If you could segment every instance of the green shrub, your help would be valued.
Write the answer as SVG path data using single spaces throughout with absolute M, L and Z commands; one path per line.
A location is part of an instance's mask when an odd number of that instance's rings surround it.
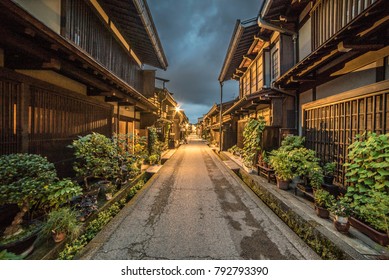
M 357 135 L 355 140 L 349 147 L 348 160 L 350 161 L 344 165 L 346 168 L 346 177 L 349 184 L 346 195 L 351 199 L 351 207 L 354 214 L 362 220 L 368 223 L 376 229 L 385 232 L 389 232 L 388 226 L 389 214 L 389 133 L 382 135 L 378 135 L 374 133 L 369 133 L 366 135 Z
M 45 222 L 43 226 L 40 234 L 43 236 L 49 236 L 53 233 L 65 233 L 70 240 L 75 239 L 79 234 L 81 229 L 81 225 L 78 220 L 77 216 L 77 212 L 66 207 L 67 208 L 61 208 L 57 210 L 51 211 L 48 215 L 47 221 Z
M 265 119 L 262 117 L 258 117 L 258 119 L 249 119 L 244 128 L 243 135 L 243 145 L 244 143 L 243 152 L 244 152 L 243 156 L 244 164 L 248 167 L 252 167 L 256 162 L 257 157 L 257 153 L 261 150 L 261 140 L 263 130 L 265 129 L 266 123 Z

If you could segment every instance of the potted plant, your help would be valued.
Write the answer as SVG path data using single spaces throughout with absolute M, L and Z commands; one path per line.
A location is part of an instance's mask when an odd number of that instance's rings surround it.
M 307 175 L 309 179 L 310 185 L 312 188 L 316 189 L 320 188 L 323 182 L 323 172 L 321 167 L 317 164 L 312 164 L 306 172 L 308 172 L 308 175 Z
M 314 190 L 314 197 L 315 209 L 316 213 L 319 217 L 324 218 L 324 219 L 329 218 L 329 213 L 330 213 L 328 209 L 334 202 L 334 197 L 327 191 L 321 188 L 318 188 Z
M 349 162 L 345 164 L 346 170 L 346 177 L 349 184 L 346 195 L 350 200 L 350 204 L 353 214 L 349 219 L 352 226 L 370 237 L 370 238 L 384 246 L 389 244 L 389 231 L 388 227 L 389 213 L 389 137 L 389 133 L 382 135 L 378 135 L 374 133 L 367 133 L 369 134 L 357 135 L 355 140 L 349 147 L 348 158 Z
M 327 162 L 323 167 L 324 178 L 324 183 L 327 184 L 331 185 L 333 184 L 334 176 L 334 172 L 336 168 L 336 162 Z
M 80 232 L 81 226 L 77 218 L 77 213 L 73 210 L 67 207 L 65 208 L 60 208 L 49 213 L 47 221 L 44 224 L 41 232 L 42 236 L 47 236 L 51 235 L 56 243 L 63 241 L 66 237 L 72 240 L 76 238 Z
M 347 197 L 343 196 L 340 198 L 331 205 L 330 209 L 331 213 L 333 213 L 335 217 L 334 221 L 334 225 L 337 230 L 342 233 L 347 233 L 350 227 L 349 218 L 351 212 L 350 205 L 350 201 Z
M 32 219 L 36 213 L 42 214 L 66 202 L 72 197 L 80 193 L 80 188 L 74 185 L 66 179 L 59 181 L 53 164 L 47 161 L 47 159 L 39 155 L 31 154 L 9 154 L 0 157 L 0 205 L 11 204 L 18 204 L 19 210 L 11 224 L 6 227 L 0 240 L 0 250 L 4 249 L 16 253 L 27 253 L 32 250 L 34 242 L 40 229 L 40 221 Z
M 285 190 L 289 189 L 288 188 L 289 182 L 295 175 L 292 170 L 292 165 L 288 158 L 289 156 L 289 152 L 282 149 L 277 149 L 279 150 L 274 150 L 272 151 L 269 159 L 270 163 L 273 168 L 275 172 L 277 183 L 278 188 Z

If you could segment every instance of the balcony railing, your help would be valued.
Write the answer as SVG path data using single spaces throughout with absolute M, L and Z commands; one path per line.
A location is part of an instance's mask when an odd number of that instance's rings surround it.
M 87 52 L 107 69 L 139 91 L 142 86 L 142 82 L 141 69 L 135 61 L 109 30 L 103 21 L 99 19 L 97 15 L 92 11 L 91 7 L 82 0 L 69 0 L 65 2 L 66 4 L 66 27 L 63 35 Z
M 319 0 L 314 6 L 311 11 L 312 29 L 312 49 L 315 50 L 338 32 L 370 6 L 378 0 Z

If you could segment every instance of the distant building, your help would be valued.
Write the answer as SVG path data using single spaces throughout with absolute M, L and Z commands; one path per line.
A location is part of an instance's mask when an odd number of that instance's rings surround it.
M 146 95 L 149 101 L 159 109 L 152 111 L 145 111 L 141 113 L 141 130 L 151 126 L 155 126 L 159 136 L 159 140 L 168 144 L 169 142 L 171 148 L 178 145 L 178 144 L 183 137 L 181 134 L 181 128 L 188 123 L 188 119 L 182 109 L 180 109 L 178 104 L 173 95 L 166 87 L 160 88 L 154 86 L 154 90 Z M 163 79 L 155 77 L 155 71 L 149 71 L 148 75 L 150 76 L 154 73 L 153 79 L 168 81 Z
M 220 117 L 220 104 L 214 104 L 207 114 L 203 115 L 202 125 L 203 129 L 202 130 L 203 136 L 207 141 L 216 145 L 220 147 L 220 124 L 221 126 Z M 223 116 L 222 129 L 222 138 L 221 138 L 223 150 L 228 149 L 236 143 L 236 121 L 229 116 Z M 224 112 L 229 109 L 234 104 L 235 100 L 232 100 L 227 102 L 222 103 L 222 111 Z

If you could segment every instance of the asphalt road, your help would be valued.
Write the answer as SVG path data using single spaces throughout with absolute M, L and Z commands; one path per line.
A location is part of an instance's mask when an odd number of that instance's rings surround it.
M 316 259 L 317 255 L 290 230 L 285 224 L 244 185 L 234 177 L 209 147 L 203 142 L 192 138 L 189 143 L 181 146 L 171 159 L 167 161 L 158 174 L 152 178 L 152 183 L 130 202 L 112 221 L 87 247 L 82 259 L 243 259 Z

